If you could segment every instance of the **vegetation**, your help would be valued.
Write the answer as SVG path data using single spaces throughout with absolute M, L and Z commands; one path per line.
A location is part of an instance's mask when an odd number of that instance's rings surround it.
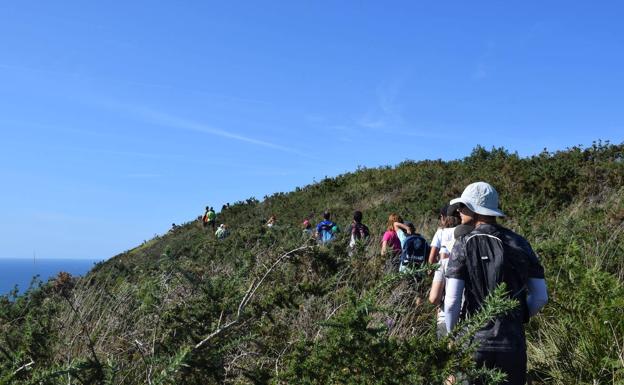
M 527 324 L 530 376 L 534 384 L 624 384 L 624 177 L 624 146 L 598 142 L 587 148 L 578 147 L 522 158 L 501 148 L 476 148 L 464 160 L 404 162 L 395 167 L 365 168 L 285 193 L 239 202 L 219 214 L 217 221 L 228 223 L 233 234 L 223 241 L 204 231 L 197 221 L 190 222 L 98 265 L 82 279 L 63 274 L 45 284 L 35 285 L 21 296 L 10 294 L 0 298 L 0 384 L 392 384 L 442 384 L 447 377 L 461 371 L 467 377 L 486 376 L 492 384 L 501 378 L 497 372 L 478 372 L 471 364 L 469 347 L 455 336 L 439 341 L 435 334 L 435 308 L 425 301 L 430 281 L 429 275 L 413 272 L 398 274 L 387 257 L 380 255 L 380 240 L 388 214 L 394 211 L 411 220 L 429 240 L 436 229 L 434 210 L 460 194 L 467 184 L 481 179 L 492 183 L 499 192 L 507 218 L 502 223 L 527 237 L 541 258 L 546 270 L 550 301 L 542 313 Z M 319 246 L 302 235 L 300 224 L 306 216 L 316 222 L 327 207 L 344 230 L 354 209 L 360 209 L 373 234 L 369 244 L 359 244 L 351 254 L 347 251 L 348 237 L 344 233 L 326 247 Z M 483 313 L 466 323 L 471 331 L 480 323 L 514 306 L 500 290 Z M 278 223 L 270 229 L 262 225 L 271 214 L 276 214 Z

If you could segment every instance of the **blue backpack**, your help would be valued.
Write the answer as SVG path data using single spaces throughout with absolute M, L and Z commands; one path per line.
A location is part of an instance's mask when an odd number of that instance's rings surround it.
M 334 225 L 334 223 L 330 221 L 326 221 L 320 226 L 319 237 L 319 241 L 322 245 L 323 244 L 327 243 L 333 240 L 334 236 L 332 229 Z
M 407 237 L 403 245 L 401 256 L 401 266 L 408 266 L 411 268 L 417 268 L 422 266 L 426 261 L 429 248 L 426 240 L 419 234 L 414 234 Z

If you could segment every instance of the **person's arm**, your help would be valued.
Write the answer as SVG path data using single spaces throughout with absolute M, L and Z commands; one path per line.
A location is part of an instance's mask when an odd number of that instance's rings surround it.
M 440 303 L 442 298 L 442 294 L 444 291 L 444 282 L 443 280 L 441 281 L 436 281 L 432 282 L 432 284 L 431 289 L 429 295 L 429 302 L 435 305 L 440 305 Z
M 398 222 L 394 222 L 393 225 L 394 231 L 398 233 L 399 229 L 400 229 L 404 230 L 407 234 L 411 234 L 410 228 L 402 223 Z
M 446 290 L 444 304 L 445 316 L 445 320 L 447 331 L 450 333 L 458 322 L 460 314 L 462 297 L 465 284 L 464 280 L 453 278 L 449 278 Z
M 441 265 L 435 272 L 433 277 L 432 284 L 429 295 L 429 301 L 435 305 L 439 305 L 444 291 L 444 270 Z
M 445 316 L 445 322 L 449 333 L 457 323 L 459 319 L 461 308 L 463 294 L 465 285 L 465 281 L 468 275 L 467 270 L 465 250 L 465 245 L 461 242 L 456 242 L 447 263 L 445 275 L 447 279 L 446 283 L 444 304 Z
M 528 283 L 528 288 L 527 303 L 529 311 L 529 316 L 533 316 L 537 314 L 546 304 L 548 300 L 547 286 L 545 280 L 541 278 L 529 278 Z
M 538 257 L 527 240 L 522 237 L 520 246 L 528 255 L 529 264 L 528 269 L 528 278 L 527 287 L 528 291 L 527 298 L 527 304 L 529 312 L 529 316 L 533 316 L 539 312 L 544 307 L 548 301 L 547 287 L 545 280 L 544 269 L 540 262 Z
M 387 251 L 388 245 L 388 243 L 391 237 L 391 235 L 389 231 L 386 231 L 383 236 L 382 239 L 381 255 L 384 256 L 385 256 Z
M 434 264 L 438 262 L 438 257 L 439 251 L 441 247 L 441 229 L 438 229 L 434 235 L 433 239 L 432 239 L 430 247 L 430 251 L 428 259 L 428 263 L 430 264 Z
M 432 245 L 428 259 L 428 263 L 430 264 L 434 264 L 437 263 L 438 259 L 439 250 L 437 247 L 433 246 Z

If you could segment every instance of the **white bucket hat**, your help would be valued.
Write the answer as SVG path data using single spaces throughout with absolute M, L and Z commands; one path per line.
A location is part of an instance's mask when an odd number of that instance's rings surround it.
M 506 215 L 498 208 L 499 201 L 498 198 L 498 194 L 494 187 L 485 182 L 476 182 L 467 186 L 464 190 L 460 198 L 457 198 L 450 201 L 451 205 L 462 203 L 468 207 L 472 211 L 481 215 L 502 217 Z

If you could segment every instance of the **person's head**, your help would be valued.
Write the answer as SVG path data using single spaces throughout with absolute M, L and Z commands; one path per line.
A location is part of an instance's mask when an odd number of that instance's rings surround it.
M 307 219 L 305 219 L 302 224 L 303 228 L 305 229 L 309 229 L 311 226 L 310 221 Z
M 476 182 L 467 186 L 462 193 L 461 197 L 451 200 L 450 205 L 459 204 L 459 211 L 461 218 L 461 223 L 464 224 L 480 222 L 485 223 L 496 223 L 496 217 L 502 217 L 506 215 L 499 209 L 499 203 L 498 194 L 494 187 L 485 182 Z
M 353 220 L 357 223 L 361 223 L 363 216 L 362 212 L 360 211 L 355 211 L 353 215 Z
M 460 215 L 460 224 L 463 225 L 468 225 L 474 223 L 476 214 L 469 209 L 465 204 L 459 202 L 458 207 L 458 211 Z
M 206 211 L 210 210 L 210 207 L 208 206 L 206 206 L 205 210 L 206 208 Z
M 415 235 L 416 231 L 414 224 L 411 222 L 405 222 L 405 225 L 410 229 L 410 233 Z
M 445 205 L 440 209 L 439 214 L 439 224 L 441 228 L 449 228 L 457 226 L 460 222 L 460 216 L 458 210 L 458 205 Z
M 327 209 L 323 214 L 323 218 L 326 220 L 330 220 L 331 215 L 329 211 Z
M 391 213 L 388 218 L 387 225 L 387 231 L 392 231 L 394 228 L 394 223 L 397 222 L 402 223 L 403 221 L 401 217 L 397 214 L 395 213 Z

